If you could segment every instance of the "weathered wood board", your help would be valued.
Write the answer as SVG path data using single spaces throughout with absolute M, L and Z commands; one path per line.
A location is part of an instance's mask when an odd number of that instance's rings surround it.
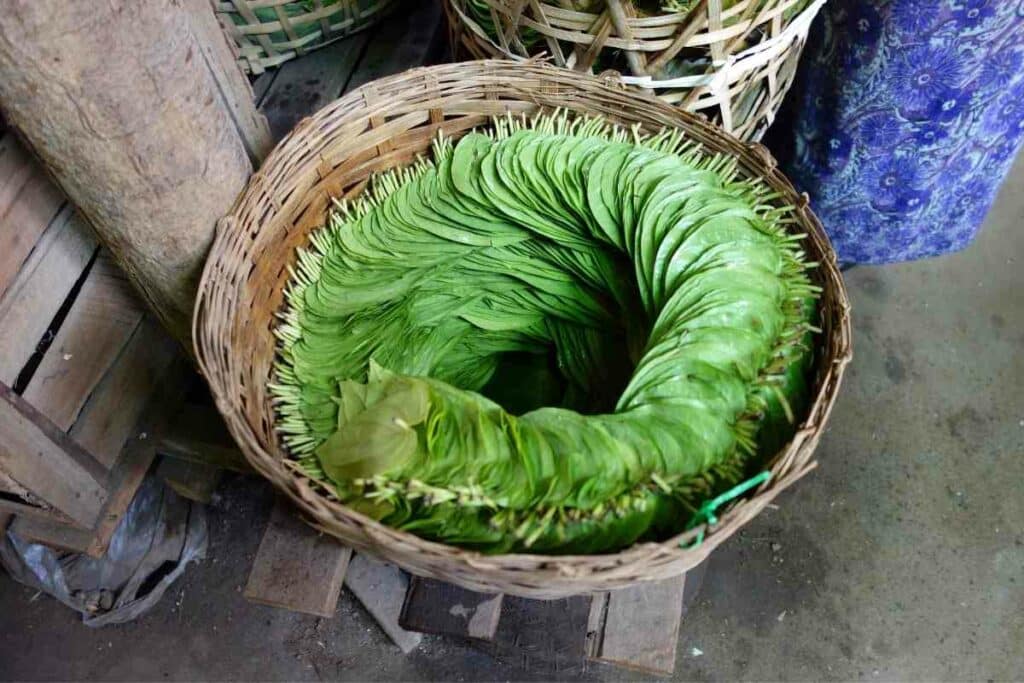
M 101 252 L 64 321 L 23 394 L 24 398 L 63 430 L 70 429 L 93 389 L 115 361 L 141 321 L 143 311 L 127 280 L 114 263 Z
M 438 580 L 412 576 L 398 624 L 407 630 L 463 638 L 469 638 L 488 641 L 493 640 L 498 626 L 504 596 L 500 594 L 488 594 L 472 591 Z
M 65 202 L 63 194 L 50 180 L 42 169 L 11 133 L 5 133 L 0 141 L 0 297 L 8 289 L 41 236 Z
M 263 604 L 324 617 L 333 617 L 352 551 L 341 545 L 333 538 L 320 533 L 303 522 L 284 498 L 276 502 L 262 539 L 243 594 L 249 600 Z
M 81 525 L 88 527 L 97 522 L 109 494 L 105 486 L 106 470 L 98 462 L 73 442 L 67 435 L 27 402 L 4 385 L 0 384 L 0 457 L 0 467 L 12 479 L 50 505 L 57 508 Z
M 91 392 L 69 432 L 72 438 L 108 468 L 114 468 L 126 442 L 132 435 L 147 405 L 147 398 L 159 383 L 168 379 L 182 384 L 183 377 L 167 378 L 168 369 L 180 353 L 178 346 L 154 319 L 146 317 L 142 320 L 108 371 Z
M 671 674 L 675 666 L 677 645 L 683 606 L 685 574 L 660 581 L 642 583 L 632 587 L 595 596 L 590 619 L 588 656 L 597 661 L 659 674 Z

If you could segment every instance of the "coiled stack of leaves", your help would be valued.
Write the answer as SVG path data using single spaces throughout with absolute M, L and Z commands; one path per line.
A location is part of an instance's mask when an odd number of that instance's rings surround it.
M 675 130 L 648 137 L 603 122 L 555 113 L 533 119 L 499 119 L 491 130 L 435 143 L 432 159 L 377 177 L 369 192 L 352 204 L 339 204 L 328 226 L 312 235 L 312 250 L 300 252 L 279 329 L 281 349 L 273 391 L 284 441 L 300 469 L 330 486 L 344 503 L 378 520 L 424 537 L 489 552 L 597 553 L 680 531 L 701 501 L 739 480 L 787 440 L 805 400 L 816 289 L 809 280 L 799 237 L 787 231 L 790 213 L 762 183 L 739 178 L 732 159 L 707 155 Z

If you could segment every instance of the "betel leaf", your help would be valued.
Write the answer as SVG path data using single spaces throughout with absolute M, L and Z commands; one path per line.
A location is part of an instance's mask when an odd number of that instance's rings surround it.
M 341 500 L 364 514 L 428 538 L 490 552 L 604 552 L 680 530 L 692 510 L 783 444 L 806 402 L 815 296 L 799 246 L 786 231 L 786 210 L 772 206 L 771 192 L 755 180 L 739 180 L 732 161 L 703 153 L 674 130 L 646 138 L 593 119 L 546 115 L 530 120 L 497 119 L 492 129 L 435 144 L 433 158 L 377 178 L 366 197 L 342 208 L 302 254 L 287 292 L 277 376 L 273 386 L 284 443 L 306 471 L 331 483 Z

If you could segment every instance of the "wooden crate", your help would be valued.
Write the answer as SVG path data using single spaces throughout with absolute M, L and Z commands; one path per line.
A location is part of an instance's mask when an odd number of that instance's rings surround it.
M 96 555 L 101 554 L 155 456 L 146 425 L 158 425 L 159 407 L 169 405 L 186 371 L 176 344 L 149 318 L 125 278 L 99 246 L 90 229 L 10 131 L 0 132 L 0 511 L 17 515 L 11 527 L 26 538 Z

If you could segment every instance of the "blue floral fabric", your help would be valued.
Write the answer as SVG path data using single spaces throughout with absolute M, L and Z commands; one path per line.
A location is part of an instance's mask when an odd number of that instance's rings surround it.
M 965 247 L 975 235 L 1024 138 L 1024 0 L 832 0 L 825 5 L 811 33 L 796 82 L 780 118 L 770 132 L 768 142 L 795 185 L 811 196 L 812 205 L 831 236 L 842 263 L 884 263 L 933 256 Z

